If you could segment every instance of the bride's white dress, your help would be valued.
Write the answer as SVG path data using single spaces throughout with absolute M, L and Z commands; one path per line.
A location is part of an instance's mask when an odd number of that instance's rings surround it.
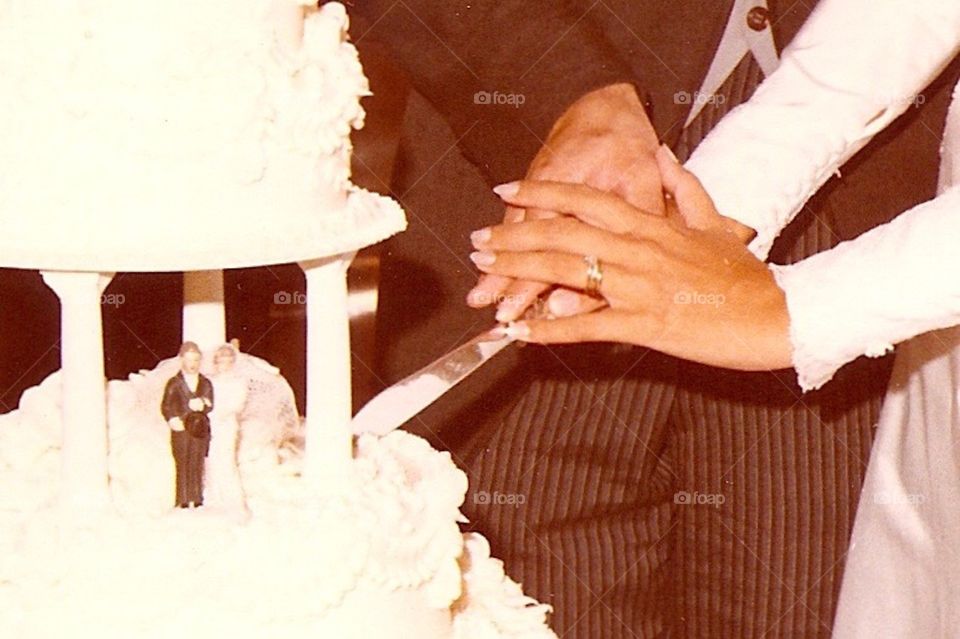
M 244 493 L 237 463 L 237 447 L 239 432 L 239 422 L 238 417 L 244 406 L 247 396 L 246 379 L 229 372 L 210 377 L 214 387 L 214 407 L 210 414 L 211 432 L 210 447 L 205 466 L 204 503 L 207 507 L 231 511 L 245 511 L 246 507 Z

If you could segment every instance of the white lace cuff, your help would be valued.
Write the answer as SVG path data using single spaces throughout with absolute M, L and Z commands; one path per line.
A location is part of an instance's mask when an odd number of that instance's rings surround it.
M 960 324 L 960 277 L 955 266 L 960 245 L 960 188 L 956 188 L 903 214 L 893 221 L 850 241 L 790 266 L 771 265 L 777 284 L 784 290 L 790 316 L 790 335 L 793 348 L 793 361 L 803 390 L 812 390 L 825 384 L 841 366 L 862 355 L 877 357 L 889 352 L 893 345 L 927 331 Z

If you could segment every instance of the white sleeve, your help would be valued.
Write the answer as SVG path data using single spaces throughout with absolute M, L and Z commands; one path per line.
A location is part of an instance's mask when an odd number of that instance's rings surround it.
M 805 203 L 841 165 L 912 104 L 915 95 L 934 79 L 960 48 L 960 0 L 823 0 L 786 51 L 777 70 L 760 86 L 752 98 L 726 116 L 696 150 L 686 166 L 700 178 L 721 213 L 755 229 L 758 234 L 749 248 L 763 260 L 776 237 Z
M 803 390 L 816 389 L 830 379 L 838 368 L 861 355 L 880 356 L 902 341 L 928 331 L 960 324 L 960 190 L 958 186 L 853 240 L 789 266 L 772 266 L 774 276 L 785 293 L 789 312 L 793 360 Z

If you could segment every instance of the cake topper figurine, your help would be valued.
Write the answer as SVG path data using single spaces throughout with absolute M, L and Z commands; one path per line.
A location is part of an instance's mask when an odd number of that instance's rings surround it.
M 161 411 L 171 430 L 171 446 L 176 468 L 176 506 L 180 508 L 197 507 L 203 504 L 203 483 L 204 461 L 210 447 L 210 422 L 207 415 L 213 408 L 214 393 L 211 381 L 199 372 L 202 355 L 198 346 L 193 342 L 183 342 L 179 350 L 181 371 L 167 382 L 161 406 Z
M 229 344 L 222 345 L 214 351 L 213 362 L 215 373 L 211 378 L 217 400 L 215 409 L 210 413 L 211 437 L 209 454 L 207 458 L 204 486 L 204 498 L 207 506 L 237 514 L 246 514 L 245 499 L 237 462 L 237 448 L 239 428 L 239 416 L 247 400 L 247 380 L 238 373 L 235 366 L 238 354 L 238 341 L 234 340 Z

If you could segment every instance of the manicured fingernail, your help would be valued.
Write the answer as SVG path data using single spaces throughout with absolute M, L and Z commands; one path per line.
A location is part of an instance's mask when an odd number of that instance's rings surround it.
M 517 182 L 511 182 L 509 183 L 502 184 L 493 188 L 494 193 L 495 193 L 502 198 L 508 198 L 517 194 L 521 185 Z
M 517 310 L 505 305 L 498 308 L 495 318 L 499 323 L 506 323 L 515 319 L 517 315 Z
M 504 330 L 505 335 L 514 339 L 523 341 L 530 337 L 530 330 L 529 325 L 525 322 L 512 322 Z
M 552 293 L 548 299 L 548 309 L 551 314 L 557 316 L 567 316 L 575 314 L 579 309 L 579 297 L 573 292 L 561 289 Z
M 495 254 L 489 252 L 475 251 L 470 254 L 470 259 L 476 264 L 480 266 L 487 266 L 491 265 L 495 262 L 496 258 Z
M 663 153 L 667 155 L 674 163 L 679 163 L 679 161 L 675 154 L 670 147 L 663 143 L 660 148 Z
M 495 338 L 501 338 L 507 335 L 505 326 L 497 326 L 489 331 L 489 336 Z
M 488 228 L 485 228 L 475 231 L 470 235 L 470 239 L 473 245 L 476 246 L 480 244 L 483 244 L 489 241 L 491 237 L 491 230 Z

